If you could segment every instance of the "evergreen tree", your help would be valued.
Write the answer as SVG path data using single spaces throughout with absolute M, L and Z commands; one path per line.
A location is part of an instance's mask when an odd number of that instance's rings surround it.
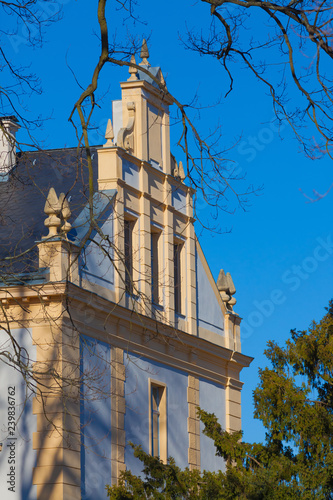
M 220 499 L 283 500 L 301 498 L 305 500 L 333 500 L 333 301 L 331 301 L 324 317 L 319 323 L 313 322 L 307 331 L 291 330 L 291 337 L 283 348 L 271 341 L 265 353 L 272 366 L 259 371 L 260 384 L 254 392 L 255 417 L 261 420 L 266 430 L 266 438 L 263 444 L 241 442 L 242 432 L 230 434 L 224 431 L 214 415 L 198 408 L 198 413 L 205 426 L 204 433 L 214 440 L 217 455 L 224 458 L 227 470 L 216 473 L 180 470 L 171 458 L 167 465 L 147 454 L 139 447 L 133 445 L 135 456 L 143 462 L 143 478 L 135 476 L 129 471 L 124 472 L 119 486 L 107 487 L 108 497 L 113 500 L 134 499 L 167 499 L 216 500 Z

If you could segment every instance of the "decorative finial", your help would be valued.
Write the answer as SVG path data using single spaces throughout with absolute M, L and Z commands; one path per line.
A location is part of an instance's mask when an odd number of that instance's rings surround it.
M 59 199 L 60 213 L 64 222 L 61 228 L 63 232 L 67 235 L 71 228 L 72 227 L 68 220 L 71 215 L 71 211 L 69 205 L 69 203 L 64 193 L 60 193 Z
M 230 273 L 228 272 L 226 275 L 226 277 L 229 287 L 230 301 L 229 299 L 228 304 L 231 308 L 231 310 L 236 303 L 237 301 L 234 297 L 230 297 L 236 293 L 236 289 L 234 284 Z
M 218 289 L 220 293 L 222 299 L 226 304 L 227 308 L 231 311 L 233 310 L 233 306 L 237 303 L 236 299 L 231 296 L 237 293 L 231 276 L 229 272 L 225 274 L 223 269 L 221 269 L 216 283 Z
M 53 187 L 51 187 L 48 194 L 45 205 L 44 209 L 44 213 L 48 215 L 48 218 L 44 221 L 44 225 L 49 228 L 49 234 L 45 237 L 47 238 L 58 235 L 58 229 L 61 225 L 61 221 L 59 217 L 56 216 L 60 213 L 59 201 L 55 191 Z
M 222 299 L 225 303 L 228 303 L 231 297 L 230 295 L 229 288 L 229 284 L 226 276 L 223 269 L 221 269 L 216 283 Z
M 105 139 L 107 139 L 107 141 L 104 145 L 103 147 L 111 147 L 115 144 L 113 144 L 114 134 L 111 119 L 108 119 L 105 136 Z
M 228 301 L 228 305 L 232 307 L 237 303 L 237 300 L 233 297 Z
M 129 70 L 130 76 L 128 80 L 129 81 L 137 80 L 138 79 L 137 72 L 138 72 L 137 68 L 133 67 L 134 66 L 129 66 Z M 130 63 L 132 64 L 136 64 L 136 61 L 134 53 L 131 57 Z
M 234 295 L 236 293 L 236 289 L 233 282 L 231 275 L 228 271 L 226 274 L 226 277 L 229 288 L 229 291 L 230 295 Z
M 157 77 L 164 86 L 165 84 L 165 80 L 161 70 L 160 68 L 157 75 Z
M 142 46 L 140 54 L 140 56 L 142 60 L 140 63 L 140 65 L 149 65 L 148 59 L 149 57 L 149 53 L 147 44 L 146 39 L 143 39 Z
M 226 276 L 223 269 L 221 269 L 216 283 L 217 285 L 218 290 L 221 292 L 227 292 L 229 288 Z
M 185 178 L 185 174 L 182 162 L 181 160 L 179 163 L 178 173 L 179 172 L 178 174 L 181 181 L 183 181 Z
M 173 171 L 173 176 L 176 178 L 180 177 L 179 176 L 179 172 L 178 165 L 176 159 L 174 159 L 174 163 L 175 165 Z

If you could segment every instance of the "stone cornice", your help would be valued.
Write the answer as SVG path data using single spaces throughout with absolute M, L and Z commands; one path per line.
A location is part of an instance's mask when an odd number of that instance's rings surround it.
M 78 325 L 80 333 L 108 341 L 115 346 L 155 360 L 157 351 L 159 360 L 177 369 L 212 380 L 216 380 L 225 385 L 229 382 L 228 367 L 232 368 L 233 373 L 239 373 L 245 367 L 249 366 L 253 358 L 215 344 L 207 340 L 176 329 L 170 326 L 114 303 L 92 292 L 79 287 L 71 283 L 59 282 L 29 287 L 25 286 L 5 288 L 0 289 L 0 300 L 5 308 L 22 304 L 22 306 L 45 303 L 50 304 L 62 301 L 70 306 L 70 320 L 64 308 L 63 318 L 64 326 L 72 327 L 74 322 Z M 82 310 L 90 310 L 94 312 L 94 321 L 88 325 L 82 316 Z M 231 377 L 234 383 L 243 385 L 237 378 Z M 26 318 L 33 326 L 35 318 Z
M 226 383 L 226 374 L 222 374 L 223 368 L 232 365 L 233 371 L 240 372 L 242 368 L 249 366 L 253 358 L 235 352 L 230 349 L 217 345 L 207 340 L 176 329 L 155 320 L 116 304 L 112 304 L 112 311 L 109 301 L 93 293 L 79 288 L 74 285 L 70 285 L 69 298 L 93 309 L 96 318 L 103 327 L 102 338 L 105 334 L 113 339 L 112 343 L 120 344 L 118 346 L 149 357 L 154 357 L 154 352 L 159 351 L 160 359 L 165 358 L 167 363 L 175 366 L 177 362 L 176 352 L 178 355 L 178 369 L 197 373 L 201 372 L 201 375 L 212 380 L 219 378 L 222 383 Z M 117 325 L 117 333 L 107 332 L 106 320 L 111 321 L 111 325 Z M 91 327 L 82 321 L 80 328 L 84 329 L 86 334 L 91 333 Z M 189 357 L 188 361 L 181 359 L 180 352 L 186 353 Z M 201 361 L 206 361 L 207 367 L 200 367 Z M 173 351 L 172 355 L 167 353 L 168 349 Z M 156 342 L 156 348 L 150 347 Z
M 129 81 L 121 82 L 120 85 L 122 89 L 140 88 L 144 91 L 146 91 L 159 100 L 157 101 L 164 103 L 168 105 L 172 105 L 174 101 L 170 94 L 166 93 L 150 84 L 150 83 L 144 80 Z M 161 108 L 161 103 L 160 106 Z

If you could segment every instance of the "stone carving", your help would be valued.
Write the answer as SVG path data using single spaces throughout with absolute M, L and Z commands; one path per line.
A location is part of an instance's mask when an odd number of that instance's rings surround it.
M 128 116 L 129 114 L 128 122 L 126 127 L 119 130 L 117 138 L 117 146 L 122 148 L 129 152 L 130 154 L 134 154 L 134 134 L 135 112 L 135 102 L 127 102 Z
M 44 221 L 44 225 L 49 228 L 49 234 L 46 236 L 49 237 L 56 236 L 58 233 L 58 229 L 61 225 L 61 221 L 58 216 L 60 211 L 59 202 L 58 198 L 55 191 L 53 187 L 51 187 L 48 194 L 44 208 L 44 213 L 49 217 Z
M 104 145 L 103 147 L 111 147 L 115 144 L 113 144 L 114 134 L 111 119 L 109 119 L 107 123 L 107 126 L 105 135 L 105 139 L 107 139 L 107 141 Z
M 236 289 L 233 282 L 231 275 L 229 272 L 225 274 L 224 270 L 221 269 L 216 283 L 222 299 L 232 311 L 232 307 L 237 303 L 236 299 L 232 295 L 236 294 Z
M 182 162 L 180 161 L 178 166 L 175 156 L 174 158 L 172 154 L 172 158 L 174 162 L 173 175 L 175 178 L 181 181 L 183 181 L 185 178 L 185 174 Z
M 62 231 L 67 235 L 71 228 L 72 227 L 68 220 L 71 215 L 71 211 L 69 205 L 69 203 L 64 193 L 61 193 L 59 197 L 60 214 L 64 222 L 61 228 Z
M 147 43 L 145 39 L 143 39 L 142 46 L 140 54 L 140 56 L 142 60 L 140 63 L 140 65 L 149 65 L 148 59 L 149 57 L 149 53 Z
M 49 234 L 44 238 L 48 238 L 61 235 L 57 232 L 62 223 L 61 231 L 62 235 L 68 235 L 67 234 L 70 229 L 71 229 L 71 225 L 68 221 L 71 213 L 68 201 L 66 198 L 64 193 L 60 194 L 59 199 L 53 187 L 51 187 L 49 191 L 48 196 L 45 203 L 44 212 L 49 217 L 44 221 L 44 225 L 49 228 Z
M 166 85 L 164 77 L 160 68 L 157 75 L 157 77 L 164 86 L 165 84 L 165 88 L 166 90 Z
M 130 76 L 128 80 L 129 81 L 134 81 L 138 79 L 138 74 L 137 76 L 138 71 L 137 68 L 133 67 L 134 66 L 129 66 L 129 70 Z M 130 62 L 133 64 L 137 64 L 136 63 L 135 55 L 132 55 L 131 58 Z
M 185 178 L 185 174 L 182 162 L 181 160 L 179 163 L 178 171 L 179 173 L 179 177 L 182 182 Z

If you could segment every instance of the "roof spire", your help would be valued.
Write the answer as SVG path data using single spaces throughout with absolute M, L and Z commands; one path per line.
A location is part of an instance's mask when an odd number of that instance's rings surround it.
M 147 44 L 146 39 L 143 39 L 141 51 L 140 56 L 142 60 L 140 63 L 140 65 L 150 65 L 148 61 L 149 55 L 148 47 Z
M 227 303 L 229 302 L 231 298 L 229 288 L 229 284 L 228 279 L 223 269 L 221 269 L 219 273 L 219 275 L 216 284 L 222 298 L 223 302 Z
M 105 135 L 105 139 L 107 139 L 107 142 L 102 146 L 105 147 L 111 147 L 115 144 L 113 144 L 114 134 L 111 119 L 108 119 L 106 131 Z
M 229 287 L 229 291 L 231 295 L 234 295 L 236 293 L 236 289 L 234 284 L 230 273 L 228 271 L 226 274 L 226 279 Z
M 225 273 L 223 269 L 221 269 L 216 283 L 217 285 L 218 290 L 221 292 L 227 292 L 229 287 Z
M 185 174 L 183 166 L 182 161 L 181 162 L 180 160 L 178 169 L 180 180 L 183 181 L 184 181 L 185 177 Z
M 129 66 L 129 70 L 130 76 L 128 80 L 129 81 L 137 80 L 138 79 L 137 75 L 138 69 L 132 66 Z M 130 62 L 132 64 L 136 64 L 136 61 L 134 53 L 131 57 Z
M 59 194 L 59 203 L 60 211 L 62 218 L 64 222 L 61 228 L 61 229 L 65 234 L 67 237 L 67 234 L 70 230 L 72 226 L 71 225 L 68 221 L 71 215 L 71 211 L 70 208 L 69 203 L 64 193 Z
M 58 234 L 58 229 L 61 225 L 61 221 L 58 216 L 60 211 L 59 202 L 58 198 L 55 191 L 53 187 L 51 187 L 48 194 L 44 209 L 44 213 L 49 217 L 44 221 L 44 225 L 49 228 L 49 234 L 45 237 L 47 238 L 55 236 Z

